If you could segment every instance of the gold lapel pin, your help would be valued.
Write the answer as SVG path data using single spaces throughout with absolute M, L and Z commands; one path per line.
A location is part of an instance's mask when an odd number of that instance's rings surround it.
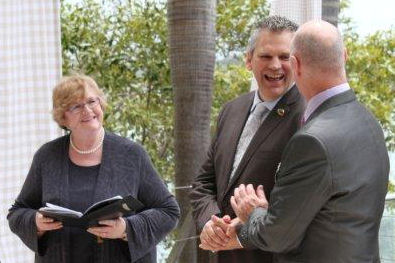
M 278 108 L 277 110 L 277 114 L 282 117 L 285 115 L 285 110 L 282 108 Z

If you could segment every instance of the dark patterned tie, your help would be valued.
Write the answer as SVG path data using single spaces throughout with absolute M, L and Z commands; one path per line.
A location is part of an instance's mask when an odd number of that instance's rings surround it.
M 256 106 L 253 112 L 249 116 L 242 133 L 238 143 L 231 174 L 229 181 L 231 180 L 247 148 L 255 134 L 258 129 L 269 111 L 264 102 L 259 102 Z

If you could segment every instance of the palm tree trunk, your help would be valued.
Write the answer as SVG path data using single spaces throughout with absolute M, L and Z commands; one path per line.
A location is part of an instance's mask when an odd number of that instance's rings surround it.
M 210 142 L 210 117 L 212 101 L 212 90 L 215 59 L 215 24 L 216 0 L 168 0 L 168 17 L 171 76 L 175 99 L 175 125 L 174 129 L 175 143 L 175 186 L 185 186 L 190 185 L 193 178 L 196 174 L 203 161 Z M 196 263 L 196 242 L 187 241 L 178 262 Z M 188 191 L 178 189 L 176 196 L 181 208 L 181 225 L 190 208 Z
M 340 8 L 340 0 L 322 0 L 322 20 L 324 20 L 334 25 L 335 26 L 337 26 L 338 22 L 338 16 Z

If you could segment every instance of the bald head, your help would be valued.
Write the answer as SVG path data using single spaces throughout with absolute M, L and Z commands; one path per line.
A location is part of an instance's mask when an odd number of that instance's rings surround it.
M 330 73 L 337 74 L 344 73 L 345 59 L 343 41 L 340 33 L 336 27 L 324 21 L 317 20 L 308 22 L 301 26 L 297 31 L 291 45 L 291 55 L 297 56 L 301 63 L 313 71 L 320 71 L 321 73 L 330 74 Z

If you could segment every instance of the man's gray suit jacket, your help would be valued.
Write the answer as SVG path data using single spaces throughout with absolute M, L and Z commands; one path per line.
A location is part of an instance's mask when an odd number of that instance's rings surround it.
M 375 118 L 357 101 L 354 92 L 350 90 L 326 100 L 312 115 L 307 121 L 306 125 L 293 136 L 284 150 L 280 168 L 276 176 L 276 182 L 271 195 L 268 209 L 258 208 L 252 213 L 247 223 L 238 230 L 239 239 L 245 247 L 257 247 L 263 250 L 276 252 L 275 262 L 294 262 L 327 263 L 353 262 L 357 263 L 370 262 L 380 262 L 379 255 L 378 232 L 388 185 L 389 160 L 382 130 Z

